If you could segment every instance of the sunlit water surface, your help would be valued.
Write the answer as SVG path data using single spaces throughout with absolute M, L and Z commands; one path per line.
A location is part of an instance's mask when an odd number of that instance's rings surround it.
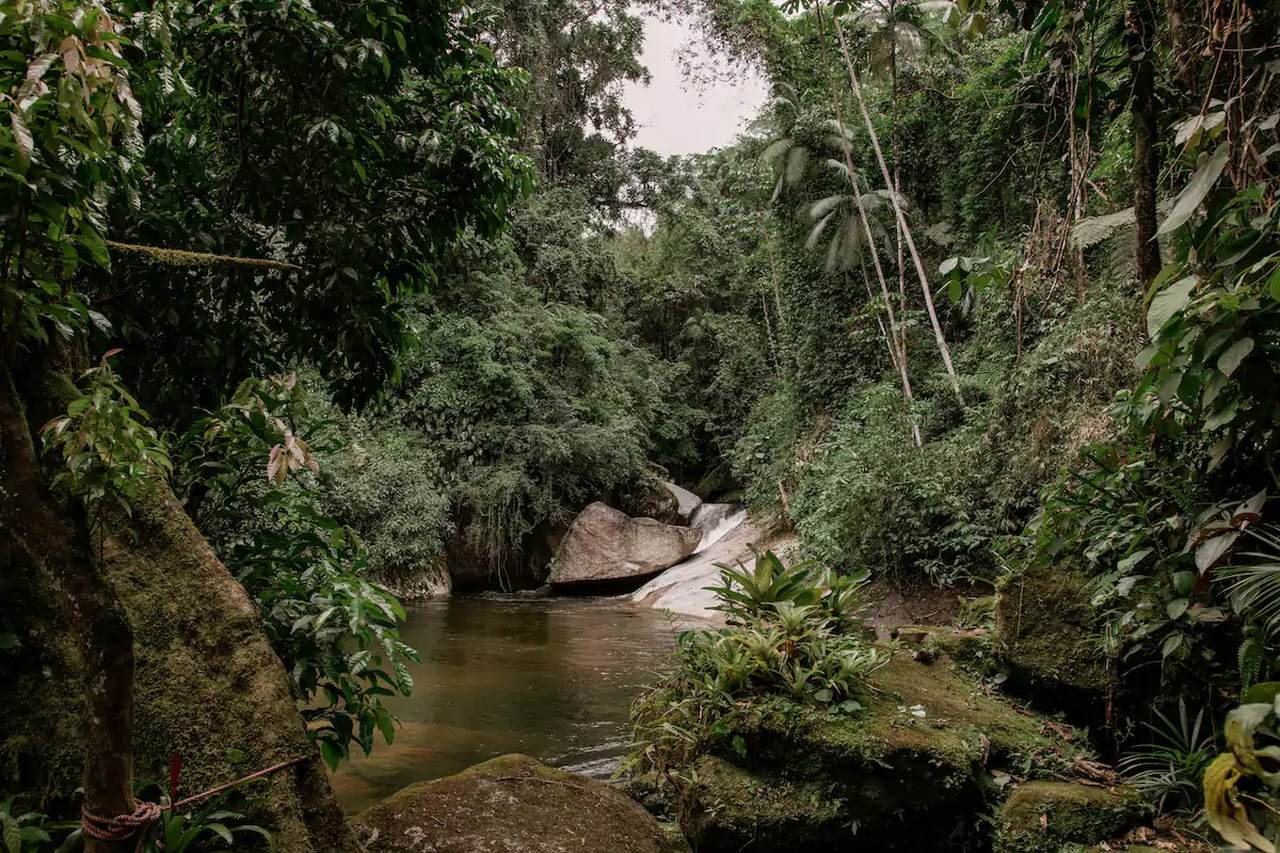
M 673 666 L 674 628 L 660 612 L 635 608 L 618 599 L 506 600 L 459 598 L 411 606 L 402 637 L 422 653 L 422 663 L 410 665 L 416 686 L 412 697 L 392 699 L 388 704 L 401 721 L 393 746 L 379 742 L 369 758 L 357 757 L 340 768 L 333 783 L 345 810 L 354 814 L 409 784 L 445 776 L 502 753 L 521 752 L 556 766 L 599 777 L 610 775 L 629 746 L 628 711 L 634 698 Z

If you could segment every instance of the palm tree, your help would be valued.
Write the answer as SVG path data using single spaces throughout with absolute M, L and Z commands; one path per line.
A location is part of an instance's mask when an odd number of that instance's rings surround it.
M 796 127 L 799 114 L 799 99 L 793 87 L 785 83 L 775 83 L 767 113 L 749 127 L 752 131 L 768 133 L 771 140 L 761 155 L 761 159 L 772 166 L 777 174 L 777 180 L 770 202 L 776 201 L 786 188 L 797 186 L 803 179 L 809 167 L 809 150 L 796 139 Z
M 804 205 L 803 215 L 811 224 L 805 248 L 814 249 L 825 239 L 827 243 L 825 267 L 829 272 L 848 271 L 865 261 L 864 253 L 868 247 L 867 231 L 871 231 L 871 237 L 884 243 L 887 252 L 889 235 L 883 219 L 885 214 L 892 215 L 889 190 L 871 190 L 863 177 L 851 172 L 846 164 L 834 159 L 828 159 L 825 166 L 839 173 L 850 190 L 824 197 Z M 867 214 L 867 228 L 863 229 L 858 207 Z
M 897 223 L 912 259 L 938 348 L 954 392 L 959 402 L 964 405 L 963 394 L 952 361 L 949 348 L 936 313 L 928 278 L 897 195 L 891 192 L 889 197 Z M 859 79 L 855 71 L 839 17 L 833 17 L 833 24 L 850 82 L 886 188 L 892 188 L 894 184 L 863 94 Z M 821 27 L 821 1 L 816 7 Z

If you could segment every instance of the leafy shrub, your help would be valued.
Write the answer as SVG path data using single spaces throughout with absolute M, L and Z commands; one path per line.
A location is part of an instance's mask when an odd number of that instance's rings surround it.
M 989 546 L 996 532 L 982 509 L 983 470 L 977 463 L 977 443 L 970 430 L 960 429 L 917 448 L 910 441 L 910 425 L 898 389 L 888 383 L 874 386 L 850 402 L 816 450 L 797 487 L 792 509 L 798 532 L 811 552 L 819 559 L 845 571 L 875 570 L 905 580 L 926 577 L 940 584 L 974 574 L 989 574 Z M 919 408 L 927 426 L 930 410 L 926 403 Z
M 324 513 L 357 533 L 366 550 L 369 577 L 390 584 L 414 580 L 428 573 L 441 571 L 446 538 L 450 530 L 448 482 L 437 454 L 419 434 L 388 419 L 373 420 L 328 410 L 321 400 L 316 407 L 335 421 L 330 433 L 339 444 L 326 454 L 317 489 L 318 506 Z
M 861 639 L 856 615 L 866 576 L 840 577 L 806 562 L 787 568 L 771 550 L 757 555 L 753 569 L 721 565 L 721 583 L 713 589 L 720 609 L 729 615 L 727 627 L 717 630 L 690 630 L 679 635 L 677 651 L 679 670 L 653 693 L 660 701 L 638 700 L 634 721 L 642 746 L 636 761 L 654 760 L 661 751 L 697 749 L 708 738 L 729 731 L 731 718 L 753 702 L 779 698 L 840 713 L 856 713 L 867 676 L 885 661 L 883 655 Z
M 308 414 L 305 395 L 294 376 L 244 382 L 229 404 L 196 423 L 183 442 L 185 478 L 190 485 L 189 507 L 224 562 L 255 600 L 268 636 L 290 674 L 302 712 L 326 762 L 333 768 L 346 756 L 353 741 L 368 754 L 379 731 L 389 744 L 394 738 L 394 719 L 383 703 L 383 696 L 412 693 L 413 684 L 404 661 L 418 659 L 417 653 L 398 638 L 397 625 L 406 615 L 395 597 L 366 578 L 369 554 L 356 534 L 319 510 L 315 486 L 320 464 L 311 445 L 320 424 Z

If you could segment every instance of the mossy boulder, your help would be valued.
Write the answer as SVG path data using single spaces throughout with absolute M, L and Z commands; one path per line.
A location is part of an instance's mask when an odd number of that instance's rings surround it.
M 1057 853 L 1077 845 L 1094 845 L 1120 835 L 1137 824 L 1145 814 L 1147 807 L 1137 792 L 1127 788 L 1106 788 L 1061 781 L 1032 781 L 1020 785 L 1007 799 L 999 813 L 992 853 Z
M 528 756 L 513 754 L 495 758 L 449 777 L 409 786 L 360 814 L 355 823 L 367 849 L 387 853 L 543 853 L 590 850 L 596 853 L 666 853 L 679 849 L 684 840 L 665 831 L 642 807 L 609 785 L 542 765 Z
M 1087 715 L 1107 689 L 1108 679 L 1106 661 L 1098 641 L 1102 625 L 1085 592 L 1090 579 L 1086 573 L 1061 566 L 1028 566 L 1002 583 L 995 610 L 996 654 L 1009 670 L 1009 686 L 1034 698 L 1052 697 L 1055 706 Z
M 1064 727 L 1046 727 L 1043 720 L 989 694 L 978 683 L 958 673 L 948 659 L 924 664 L 903 652 L 874 674 L 864 711 L 852 715 L 840 715 L 779 700 L 760 703 L 736 717 L 731 731 L 680 775 L 688 779 L 681 792 L 679 810 L 684 831 L 697 851 L 837 850 L 855 841 L 881 851 L 972 849 L 985 830 L 978 816 L 989 812 L 997 794 L 990 771 L 1002 767 L 1050 772 L 1065 766 L 1081 753 L 1082 738 L 1063 739 Z

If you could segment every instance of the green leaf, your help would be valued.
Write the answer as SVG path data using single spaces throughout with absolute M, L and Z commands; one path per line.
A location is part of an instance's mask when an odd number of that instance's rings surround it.
M 20 111 L 15 108 L 10 111 L 10 123 L 19 157 L 23 165 L 30 165 L 34 148 L 34 141 L 31 133 Z
M 1210 192 L 1220 176 L 1229 158 L 1229 145 L 1223 142 L 1196 172 L 1174 201 L 1173 207 L 1169 215 L 1157 230 L 1157 236 L 1165 235 L 1182 226 L 1194 213 Z
M 1175 620 L 1182 616 L 1186 611 L 1189 605 L 1189 601 L 1184 598 L 1180 598 L 1168 602 L 1166 605 L 1166 612 L 1170 620 Z
M 1167 658 L 1181 646 L 1183 641 L 1183 635 L 1180 633 L 1175 633 L 1166 638 L 1161 648 L 1161 654 L 1162 658 Z
M 1185 308 L 1193 291 L 1198 283 L 1196 276 L 1188 276 L 1172 284 L 1154 296 L 1147 311 L 1147 326 L 1150 337 L 1155 340 L 1163 327 L 1173 316 Z
M 319 746 L 322 758 L 331 771 L 336 771 L 343 757 L 343 749 L 333 741 L 328 739 L 323 739 L 319 741 Z
M 1230 377 L 1243 360 L 1251 353 L 1254 347 L 1254 340 L 1250 337 L 1245 337 L 1235 342 L 1219 356 L 1217 363 L 1218 370 L 1225 376 Z

